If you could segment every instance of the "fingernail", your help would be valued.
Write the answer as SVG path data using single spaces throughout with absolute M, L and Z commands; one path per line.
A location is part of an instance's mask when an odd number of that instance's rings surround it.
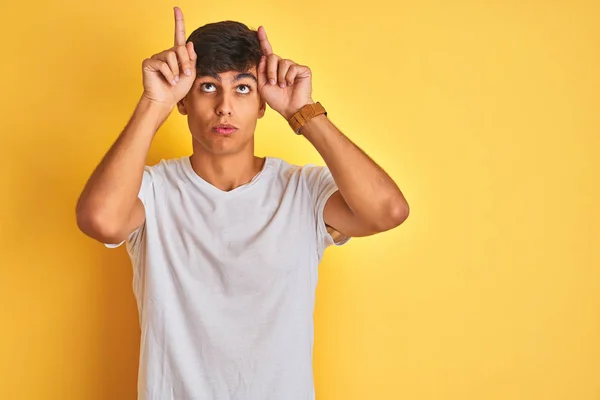
M 186 69 L 185 72 L 185 73 L 187 76 L 191 76 L 191 71 L 190 69 Z
M 271 85 L 275 85 L 275 83 L 276 83 L 274 79 L 270 79 L 269 82 Z
M 278 85 L 282 88 L 284 88 L 286 86 L 285 83 L 281 83 Z
M 175 82 L 178 82 L 179 80 L 179 76 L 176 76 L 175 78 Z
M 173 86 L 175 86 L 177 82 L 176 81 L 174 78 L 171 82 Z

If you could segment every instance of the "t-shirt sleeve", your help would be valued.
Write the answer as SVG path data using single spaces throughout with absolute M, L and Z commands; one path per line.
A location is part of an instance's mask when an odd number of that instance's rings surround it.
M 148 197 L 151 190 L 152 182 L 151 167 L 145 166 L 142 178 L 142 181 L 140 189 L 138 193 L 138 197 L 146 207 Z M 141 232 L 145 227 L 145 222 L 139 228 L 131 233 L 128 238 L 120 243 L 116 244 L 104 243 L 107 248 L 115 248 L 120 247 L 123 243 L 128 242 L 134 245 L 139 238 Z
M 336 242 L 327 230 L 323 214 L 325 206 L 330 197 L 339 189 L 334 180 L 329 168 L 325 166 L 308 165 L 303 168 L 306 182 L 313 204 L 315 214 L 316 226 L 316 232 L 318 240 L 319 250 L 320 255 L 328 247 L 332 245 L 340 246 L 346 243 L 351 239 L 348 235 L 341 238 Z

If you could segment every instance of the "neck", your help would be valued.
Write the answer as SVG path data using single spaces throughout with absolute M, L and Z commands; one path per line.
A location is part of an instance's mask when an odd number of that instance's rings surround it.
M 252 153 L 243 152 L 235 154 L 217 155 L 196 149 L 195 148 L 193 153 L 190 157 L 190 161 L 193 169 L 200 177 L 212 185 L 223 191 L 230 191 L 251 181 L 263 168 L 266 159 L 257 157 Z

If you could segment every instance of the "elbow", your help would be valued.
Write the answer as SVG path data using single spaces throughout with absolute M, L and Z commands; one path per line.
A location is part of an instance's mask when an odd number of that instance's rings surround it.
M 395 225 L 395 226 L 399 226 L 400 225 L 408 218 L 410 211 L 409 205 L 405 200 L 402 204 L 393 209 L 392 213 L 391 214 L 391 218 Z
M 113 243 L 119 235 L 119 230 L 112 224 L 108 223 L 109 220 L 97 212 L 78 207 L 76 211 L 76 219 L 77 225 L 80 231 L 89 237 L 104 243 Z
M 409 216 L 410 210 L 408 203 L 404 200 L 397 202 L 389 208 L 384 217 L 380 218 L 377 230 L 381 232 L 389 230 L 394 228 L 402 224 Z

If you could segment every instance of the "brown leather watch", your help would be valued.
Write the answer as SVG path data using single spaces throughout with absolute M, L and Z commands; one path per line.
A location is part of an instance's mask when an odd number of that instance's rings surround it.
M 323 114 L 327 117 L 327 113 L 323 106 L 319 102 L 315 102 L 317 103 L 306 104 L 291 117 L 288 121 L 289 124 L 293 130 L 297 135 L 301 135 L 300 130 L 305 123 L 316 116 Z

